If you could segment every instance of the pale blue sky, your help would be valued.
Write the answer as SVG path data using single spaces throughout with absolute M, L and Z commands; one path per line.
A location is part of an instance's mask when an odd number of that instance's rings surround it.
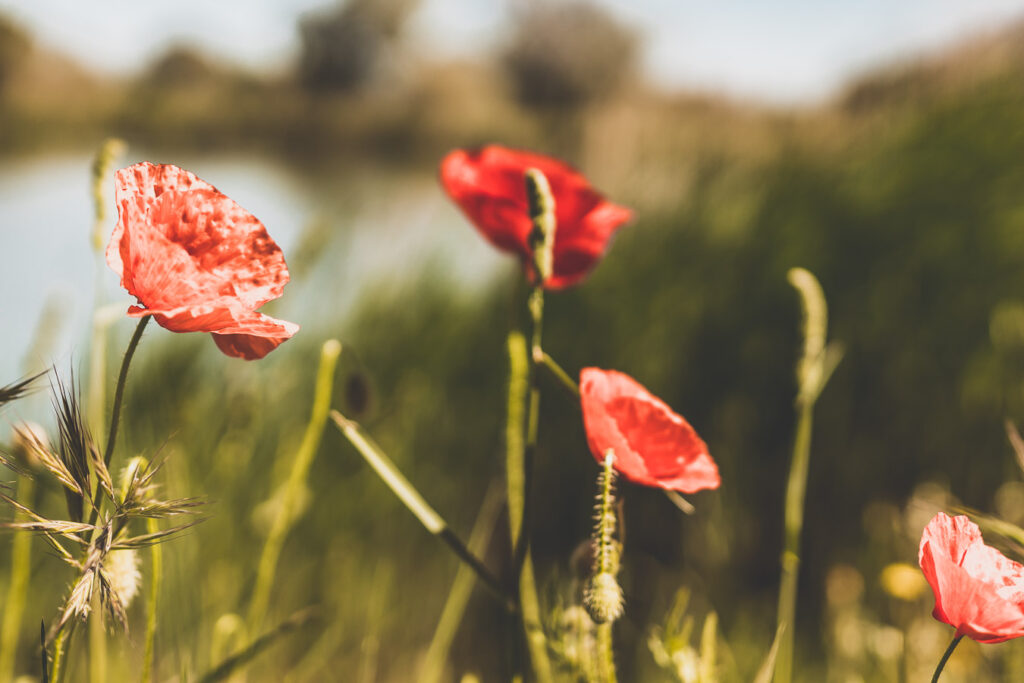
M 665 85 L 721 91 L 739 97 L 793 104 L 826 96 L 851 75 L 878 64 L 935 50 L 964 36 L 993 29 L 1013 20 L 1024 20 L 1024 0 L 637 0 L 596 0 L 625 22 L 637 28 L 646 39 L 644 63 L 648 76 Z M 331 0 L 0 0 L 0 8 L 21 20 L 45 43 L 59 48 L 86 63 L 106 71 L 129 72 L 147 62 L 171 41 L 190 42 L 226 60 L 251 67 L 272 69 L 288 62 L 296 48 L 295 21 L 302 13 L 332 5 Z M 504 39 L 510 2 L 503 0 L 421 0 L 411 28 L 415 44 L 425 51 L 446 54 L 471 54 L 485 51 Z

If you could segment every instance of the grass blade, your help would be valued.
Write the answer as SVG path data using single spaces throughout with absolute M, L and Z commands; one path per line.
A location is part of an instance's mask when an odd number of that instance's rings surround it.
M 425 683 L 434 683 L 441 681 L 450 648 L 462 619 L 472 591 L 474 577 L 470 568 L 464 565 L 460 565 L 448 597 L 444 606 L 433 637 L 419 670 L 419 680 Z M 470 551 L 479 556 L 483 554 L 490 539 L 500 512 L 502 500 L 500 488 L 493 484 L 486 493 L 469 538 L 468 546 Z
M 776 660 L 782 637 L 786 629 L 786 624 L 779 624 L 771 647 L 765 658 L 752 683 L 772 683 L 773 676 L 775 672 Z
M 363 430 L 359 424 L 346 418 L 336 410 L 331 410 L 331 418 L 343 434 L 382 480 L 429 532 L 446 543 L 464 563 L 470 567 L 484 583 L 503 603 L 509 611 L 515 611 L 514 604 L 509 600 L 500 583 L 479 559 L 465 545 L 380 448 Z
M 320 444 L 330 408 L 336 364 L 341 351 L 341 344 L 332 338 L 322 345 L 310 418 L 298 450 L 295 455 L 281 506 L 269 532 L 260 557 L 255 586 L 247 620 L 248 633 L 257 633 L 266 614 L 279 556 L 286 536 L 295 519 L 294 511 L 303 492 L 308 473 Z
M 226 679 L 237 670 L 260 654 L 282 636 L 301 628 L 313 618 L 314 612 L 313 608 L 308 608 L 295 614 L 282 622 L 275 628 L 256 639 L 245 648 L 226 659 L 213 669 L 199 679 L 199 683 L 212 683 Z

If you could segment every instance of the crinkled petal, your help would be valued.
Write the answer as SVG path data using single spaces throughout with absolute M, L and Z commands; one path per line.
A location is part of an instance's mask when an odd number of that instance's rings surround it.
M 121 285 L 140 302 L 129 310 L 133 316 L 152 314 L 160 325 L 175 332 L 216 332 L 237 328 L 242 320 L 261 328 L 263 317 L 254 309 L 279 296 L 290 277 L 282 253 L 258 219 L 196 175 L 172 165 L 157 165 L 145 162 L 118 171 L 115 178 L 119 218 L 106 252 L 108 265 L 121 276 Z M 278 329 L 249 335 L 262 339 L 279 340 L 260 355 L 292 335 Z M 244 351 L 245 343 L 231 342 L 232 356 L 259 357 L 256 350 Z M 267 346 L 263 341 L 248 344 L 255 349 Z
M 234 296 L 252 310 L 281 295 L 289 277 L 282 253 L 259 220 L 215 188 L 186 170 L 170 165 L 156 165 L 144 162 L 117 172 L 115 178 L 119 220 L 107 251 L 108 263 L 122 278 L 122 284 L 147 307 L 167 306 L 169 302 L 228 295 Z
M 213 333 L 214 340 L 219 349 L 227 355 L 250 360 L 262 358 L 279 345 L 294 335 L 300 327 L 293 323 L 276 319 L 256 312 L 253 318 L 242 321 L 235 328 L 229 328 Z

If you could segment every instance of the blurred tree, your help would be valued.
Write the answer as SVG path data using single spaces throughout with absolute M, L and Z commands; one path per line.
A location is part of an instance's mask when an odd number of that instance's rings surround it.
M 303 85 L 311 91 L 324 92 L 342 92 L 357 89 L 372 79 L 386 53 L 394 47 L 405 21 L 417 4 L 417 0 L 349 0 L 327 12 L 306 16 L 299 25 L 302 46 L 298 69 L 298 76 Z
M 0 15 L 0 97 L 4 94 L 5 86 L 27 56 L 31 49 L 31 39 L 23 29 L 7 17 Z
M 503 65 L 512 80 L 520 102 L 529 106 L 578 106 L 608 94 L 634 72 L 638 43 L 636 33 L 620 24 L 605 11 L 587 2 L 577 0 L 550 2 L 529 0 L 515 8 L 516 26 L 514 37 L 502 57 Z
M 148 84 L 158 87 L 170 87 L 190 85 L 207 80 L 216 75 L 216 71 L 205 56 L 192 47 L 180 45 L 173 45 L 150 65 L 143 79 Z

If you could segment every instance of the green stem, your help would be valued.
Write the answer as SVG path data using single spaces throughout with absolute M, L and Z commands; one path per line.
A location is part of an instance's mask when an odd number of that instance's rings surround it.
M 603 683 L 617 683 L 617 677 L 614 660 L 612 622 L 597 625 L 597 649 L 599 680 Z
M 136 349 L 141 339 L 144 329 L 152 316 L 146 315 L 141 318 L 135 330 L 123 357 L 115 390 L 110 426 L 104 454 L 104 464 L 109 468 L 115 446 L 119 423 L 124 391 L 129 367 Z
M 784 517 L 784 545 L 781 557 L 781 573 L 777 621 L 777 629 L 782 628 L 775 668 L 775 682 L 788 683 L 792 680 L 793 666 L 793 649 L 796 630 L 794 626 L 800 558 L 800 545 L 804 515 L 806 487 L 808 477 L 814 406 L 841 354 L 835 345 L 826 346 L 827 326 L 827 305 L 820 285 L 814 275 L 802 268 L 793 268 L 787 278 L 800 295 L 803 314 L 802 330 L 804 339 L 803 353 L 797 365 L 796 374 L 798 393 L 796 401 L 797 413 L 797 425 L 786 491 Z
M 578 397 L 580 393 L 578 385 L 562 367 L 548 354 L 542 351 L 541 356 L 541 365 L 547 369 L 559 382 L 575 396 Z
M 122 361 L 116 386 L 110 424 L 104 454 L 104 465 L 109 469 L 115 445 L 119 424 L 120 414 L 129 366 L 147 324 L 151 316 L 144 316 L 140 320 L 127 347 Z M 92 502 L 92 509 L 89 524 L 95 524 L 98 518 L 101 501 L 102 487 L 97 483 L 96 490 Z
M 89 664 L 89 680 L 93 683 L 104 683 L 108 680 L 107 673 L 107 643 L 103 620 L 102 605 L 97 591 L 93 598 L 91 618 L 87 622 L 88 634 Z
M 3 620 L 0 629 L 0 681 L 10 681 L 13 676 L 30 570 L 32 533 L 17 533 L 12 540 L 10 581 L 4 606 Z M 19 478 L 18 497 L 26 506 L 33 507 L 32 501 L 35 491 L 34 480 L 26 475 Z M 19 521 L 27 519 L 24 514 L 19 514 L 15 519 Z
M 529 369 L 525 339 L 519 331 L 513 331 L 508 335 L 507 344 L 510 364 L 506 421 L 506 467 L 507 501 L 509 512 L 510 538 L 513 548 L 518 548 L 525 505 L 524 495 L 525 489 L 524 464 L 525 444 L 524 438 L 526 419 L 525 406 L 528 393 Z
M 536 679 L 542 683 L 552 680 L 552 671 L 541 621 L 541 614 L 529 545 L 532 513 L 531 499 L 532 475 L 538 438 L 540 395 L 537 370 L 543 359 L 542 337 L 544 306 L 544 284 L 553 273 L 554 259 L 553 248 L 556 232 L 555 203 L 548 181 L 541 171 L 531 168 L 526 171 L 524 181 L 532 227 L 529 237 L 532 260 L 534 284 L 527 301 L 531 324 L 529 357 L 526 357 L 525 338 L 516 332 L 509 335 L 510 371 L 507 431 L 507 478 L 514 579 L 527 646 Z
M 155 649 L 155 639 L 159 599 L 159 592 L 162 579 L 162 543 L 153 543 L 151 547 L 151 567 L 147 605 L 147 616 L 142 677 L 142 683 L 150 683 L 153 677 L 153 669 Z M 151 518 L 146 520 L 147 532 L 153 535 L 159 531 L 159 523 L 157 519 Z
M 532 475 L 538 440 L 540 403 L 540 390 L 537 370 L 539 362 L 543 355 L 541 344 L 543 320 L 544 289 L 537 285 L 529 297 L 532 330 L 530 352 L 527 375 L 527 383 L 529 388 L 526 419 L 526 431 L 525 446 L 522 464 L 523 474 L 523 507 L 521 511 L 520 532 L 513 546 L 514 567 L 517 571 L 521 571 L 529 545 L 532 514 L 530 502 L 532 490 Z
M 804 503 L 809 462 L 813 420 L 813 404 L 802 404 L 799 409 L 797 428 L 787 486 L 785 503 L 784 546 L 781 562 L 781 576 L 777 625 L 786 624 L 788 628 L 782 635 L 776 666 L 776 681 L 787 682 L 791 679 L 794 635 L 795 611 L 800 558 L 800 543 L 804 514 Z
M 523 553 L 516 578 L 518 602 L 521 608 L 523 627 L 535 674 L 538 681 L 552 681 L 551 666 L 547 651 L 546 639 L 541 624 L 541 614 L 533 570 L 532 560 L 527 544 L 519 540 L 525 535 L 524 515 L 527 497 L 525 456 L 527 449 L 524 439 L 529 378 L 531 364 L 528 359 L 525 338 L 518 332 L 511 332 L 508 338 L 510 370 L 506 434 L 506 461 L 510 532 L 513 548 L 523 548 Z
M 618 559 L 613 537 L 617 520 L 613 507 L 615 503 L 614 490 L 615 471 L 614 466 L 615 458 L 613 449 L 608 449 L 605 456 L 602 473 L 599 477 L 599 487 L 597 521 L 594 533 L 595 549 L 595 574 L 613 574 L 617 572 Z
M 70 628 L 64 628 L 60 630 L 55 639 L 53 657 L 51 665 L 51 683 L 60 683 L 63 675 L 63 666 L 70 633 Z
M 407 508 L 430 533 L 446 543 L 459 559 L 472 569 L 482 581 L 510 612 L 515 612 L 516 608 L 506 595 L 499 581 L 448 526 L 444 519 L 436 512 L 373 440 L 363 430 L 359 424 L 347 418 L 336 410 L 331 410 L 330 416 L 344 436 L 356 449 L 376 473 Z
M 247 620 L 247 629 L 250 634 L 259 634 L 266 613 L 279 557 L 285 538 L 294 521 L 295 512 L 304 489 L 307 476 L 319 446 L 330 409 L 335 369 L 342 345 L 333 338 L 322 345 L 311 414 L 302 441 L 294 458 L 289 478 L 286 484 L 280 506 L 269 533 L 260 558 L 253 596 Z
M 952 654 L 956 647 L 963 637 L 963 634 L 955 634 L 954 637 L 939 662 L 930 683 L 937 683 L 946 663 Z

